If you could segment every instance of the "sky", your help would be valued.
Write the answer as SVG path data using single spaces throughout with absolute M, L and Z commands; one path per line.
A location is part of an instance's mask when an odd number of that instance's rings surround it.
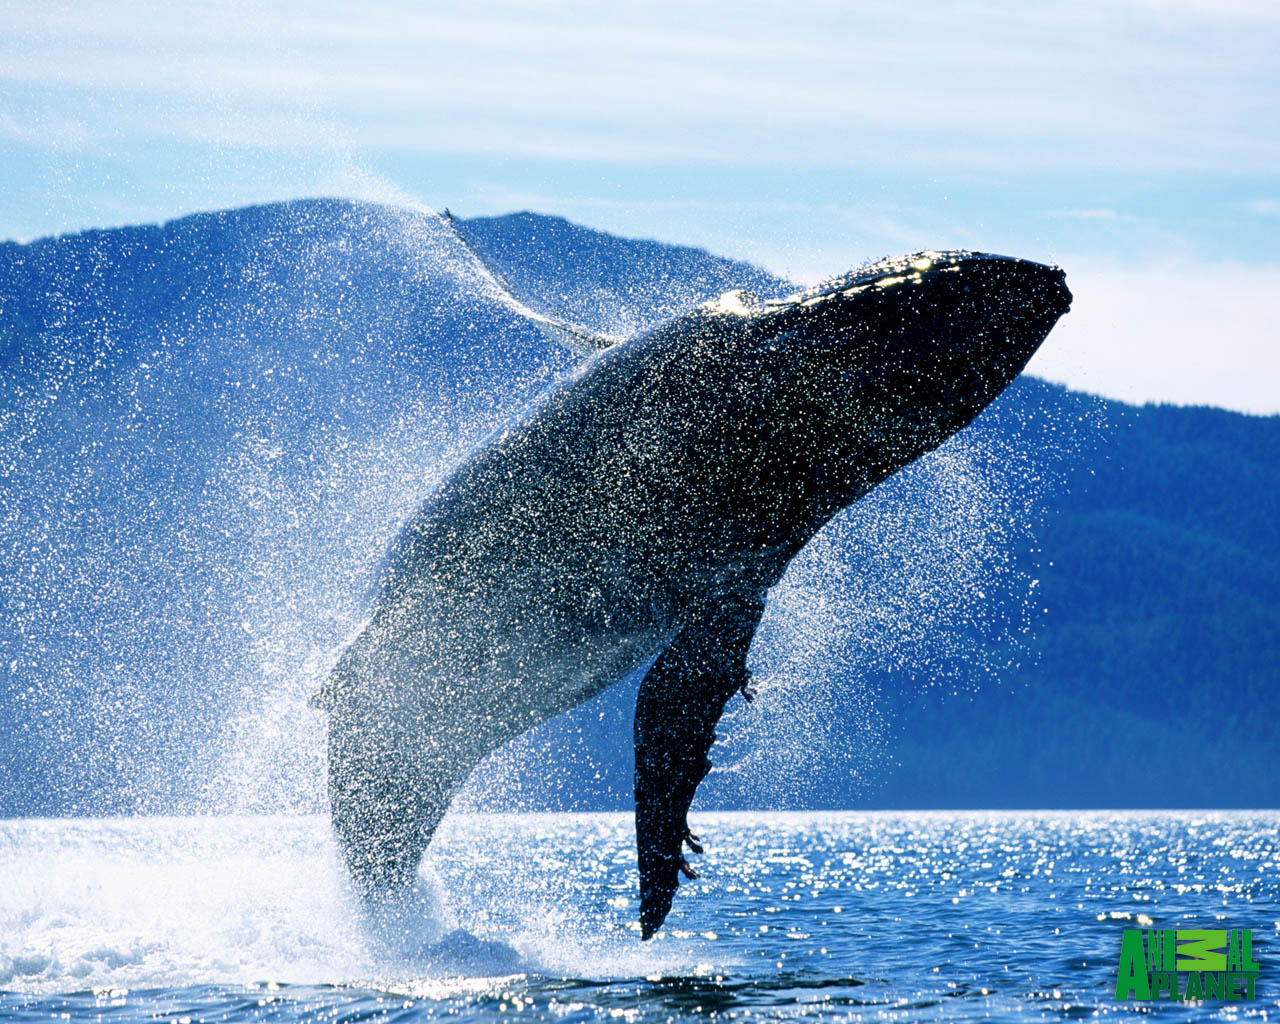
M 1077 300 L 1030 367 L 1049 379 L 1125 400 L 1208 404 L 1257 413 L 1280 413 L 1280 16 L 1275 0 L 1078 0 L 1057 4 L 792 2 L 474 3 L 180 3 L 0 0 L 0 238 L 22 240 L 80 229 L 166 220 L 186 213 L 309 195 L 338 195 L 485 215 L 529 208 L 625 235 L 690 244 L 753 261 L 807 283 L 878 257 L 926 248 L 966 247 L 1058 262 Z

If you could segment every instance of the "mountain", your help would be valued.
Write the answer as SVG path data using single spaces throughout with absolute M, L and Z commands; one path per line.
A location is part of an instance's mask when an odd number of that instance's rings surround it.
M 1054 566 L 1042 569 L 1042 612 L 1029 646 L 1032 660 L 1005 683 L 962 701 L 922 700 L 902 717 L 903 741 L 894 753 L 902 764 L 873 802 L 898 807 L 931 793 L 939 807 L 1275 807 L 1280 805 L 1280 773 L 1274 765 L 1280 739 L 1280 555 L 1280 417 L 1250 417 L 1216 409 L 1106 404 L 1106 429 L 1094 456 L 1073 468 L 1068 487 L 1048 507 L 1039 545 Z M 941 770 L 947 764 L 963 765 L 963 774 Z
M 304 701 L 369 606 L 369 585 L 388 540 L 449 463 L 575 364 L 576 359 L 495 288 L 489 267 L 529 306 L 619 336 L 651 325 L 735 286 L 775 295 L 788 285 L 752 267 L 686 248 L 622 239 L 534 213 L 446 222 L 426 212 L 314 199 L 195 216 L 164 224 L 0 245 L 0 733 L 0 815 L 315 808 L 320 802 L 321 719 Z M 904 807 L 1276 806 L 1280 644 L 1279 421 L 1209 409 L 1125 406 L 1023 377 L 971 427 L 844 514 L 809 547 L 776 590 L 750 659 L 762 692 L 752 706 L 734 702 L 698 805 Z M 518 740 L 480 769 L 465 798 L 477 806 L 626 807 L 630 800 L 630 719 L 635 679 Z

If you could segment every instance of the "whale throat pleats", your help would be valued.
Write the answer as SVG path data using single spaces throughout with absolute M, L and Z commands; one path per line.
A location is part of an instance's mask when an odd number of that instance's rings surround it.
M 697 787 L 711 768 L 708 753 L 715 739 L 714 730 L 728 700 L 739 691 L 749 698 L 746 656 L 764 608 L 763 595 L 731 595 L 697 622 L 684 629 L 655 661 L 639 688 L 634 721 L 636 833 L 640 881 L 642 938 L 647 939 L 659 928 L 669 912 L 681 872 L 691 879 L 698 876 L 684 857 L 684 846 L 699 854 L 702 848 L 688 826 L 687 815 Z

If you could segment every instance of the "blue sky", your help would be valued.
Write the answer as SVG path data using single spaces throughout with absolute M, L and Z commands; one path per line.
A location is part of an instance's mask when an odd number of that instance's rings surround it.
M 1028 3 L 474 3 L 275 4 L 42 3 L 0 0 L 0 238 L 28 238 L 87 227 L 166 219 L 186 212 L 303 195 L 334 194 L 451 208 L 460 216 L 537 209 L 620 233 L 697 244 L 809 280 L 884 254 L 961 245 L 1056 261 L 1065 266 L 1078 302 L 1032 367 L 1050 378 L 1126 399 L 1201 402 L 1260 412 L 1280 412 L 1280 254 L 1280 5 L 1245 0 Z

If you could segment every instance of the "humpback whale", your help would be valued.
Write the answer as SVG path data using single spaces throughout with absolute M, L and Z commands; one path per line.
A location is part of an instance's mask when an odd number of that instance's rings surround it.
M 969 251 L 927 252 L 873 264 L 782 300 L 766 301 L 733 291 L 655 329 L 603 347 L 449 472 L 402 528 L 386 563 L 375 613 L 341 656 L 314 701 L 328 713 L 328 780 L 333 826 L 357 889 L 372 899 L 414 886 L 420 859 L 456 791 L 483 757 L 528 729 L 587 700 L 629 674 L 645 668 L 634 717 L 636 830 L 643 938 L 649 938 L 667 917 L 681 875 L 697 877 L 684 851 L 702 852 L 686 818 L 696 789 L 709 770 L 714 729 L 730 697 L 751 695 L 746 657 L 769 591 L 801 548 L 835 514 L 968 424 L 1014 379 L 1072 301 L 1060 268 Z

